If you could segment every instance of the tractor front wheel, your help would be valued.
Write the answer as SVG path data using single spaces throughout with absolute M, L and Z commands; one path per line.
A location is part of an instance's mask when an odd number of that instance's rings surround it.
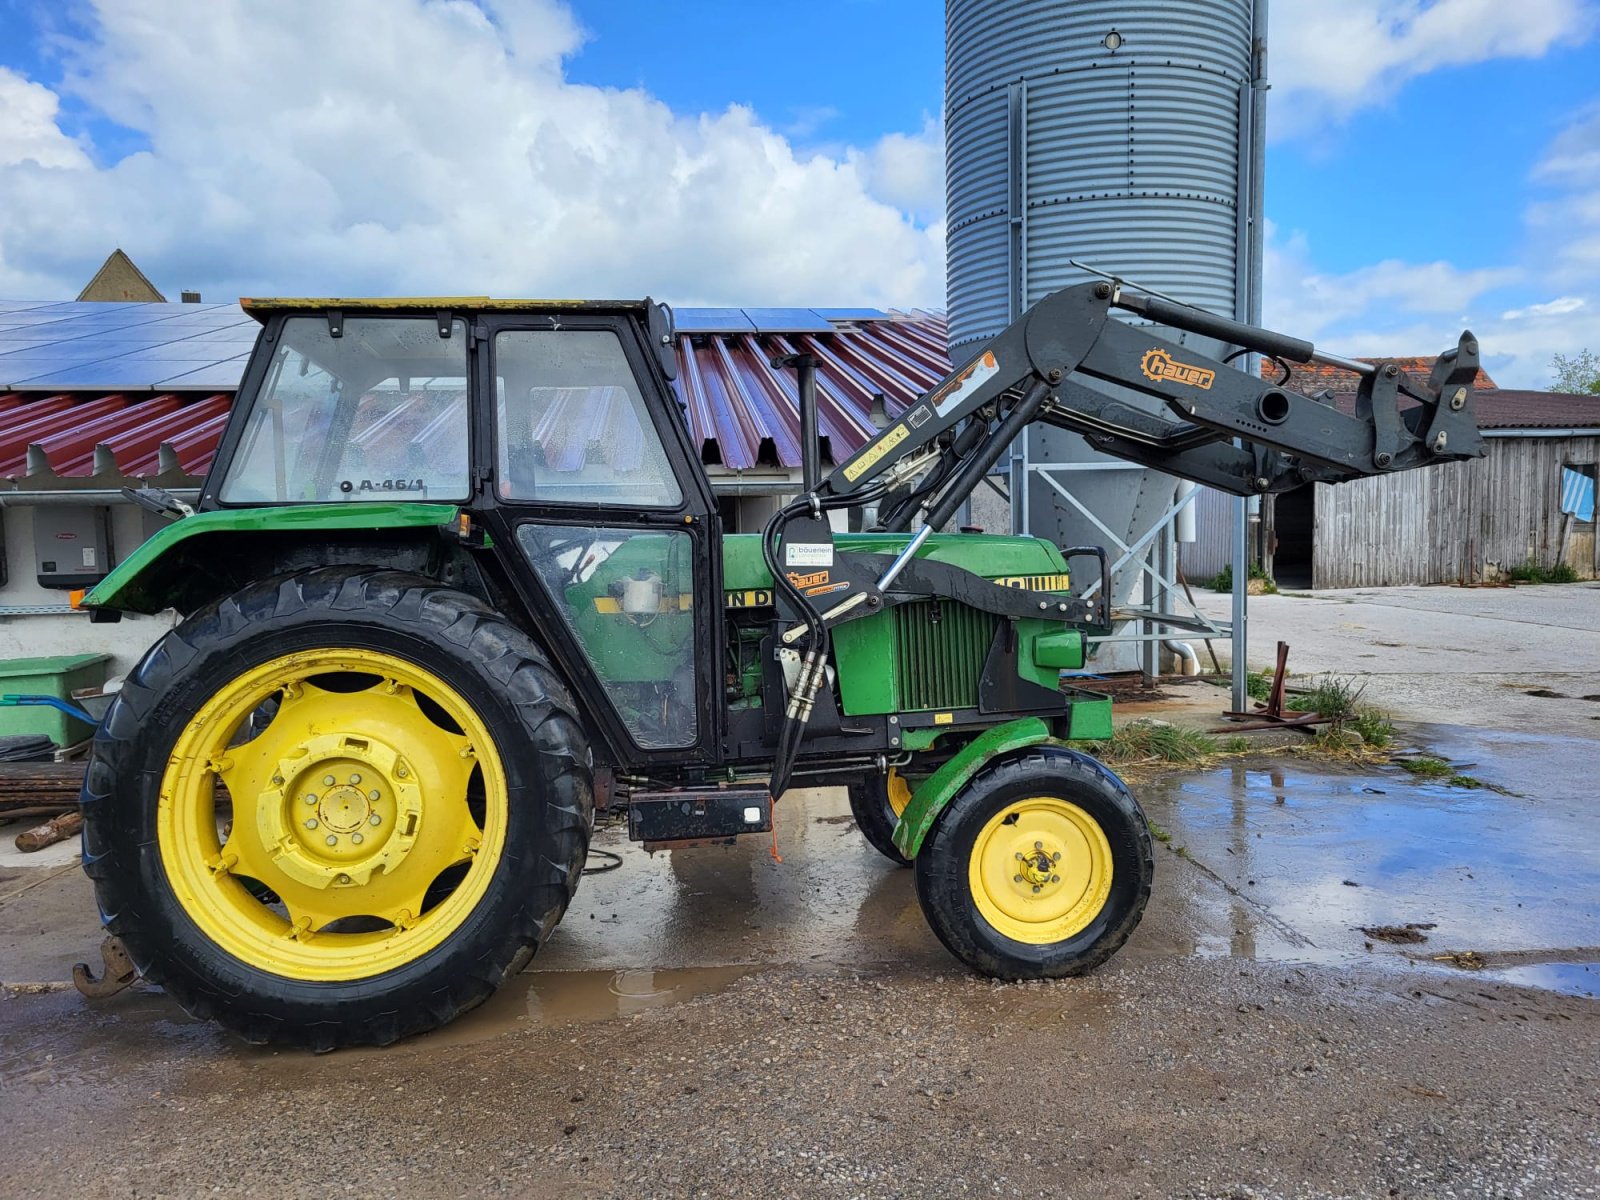
M 1039 747 L 992 764 L 975 776 L 940 814 L 915 860 L 915 880 L 920 904 L 937 937 L 964 963 L 985 975 L 1008 980 L 1055 978 L 1082 973 L 1104 962 L 1127 940 L 1140 920 L 1151 890 L 1154 856 L 1148 826 L 1136 801 L 1117 777 L 1092 757 L 1060 747 Z
M 108 929 L 122 939 L 139 970 L 197 1016 L 216 1019 L 249 1040 L 328 1050 L 351 1044 L 381 1044 L 440 1025 L 481 1001 L 524 963 L 561 918 L 581 875 L 592 822 L 591 758 L 571 698 L 533 641 L 473 597 L 405 573 L 329 568 L 256 584 L 193 614 L 152 648 L 116 697 L 96 737 L 82 797 L 85 858 Z

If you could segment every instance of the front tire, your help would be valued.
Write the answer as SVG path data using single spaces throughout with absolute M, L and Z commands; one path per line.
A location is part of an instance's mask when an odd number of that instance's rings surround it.
M 1004 980 L 1055 978 L 1083 973 L 1105 961 L 1128 939 L 1142 916 L 1153 880 L 1153 847 L 1142 810 L 1119 778 L 1093 758 L 1072 750 L 1048 746 L 1035 748 L 987 766 L 943 809 L 914 862 L 917 894 L 927 920 L 946 948 L 975 971 Z
M 395 572 L 330 568 L 258 583 L 196 612 L 149 650 L 113 703 L 97 734 L 83 789 L 84 858 L 108 930 L 122 939 L 139 970 L 196 1016 L 217 1020 L 248 1040 L 327 1050 L 353 1044 L 382 1044 L 441 1025 L 487 998 L 548 937 L 574 893 L 586 855 L 593 813 L 591 756 L 572 700 L 535 643 L 476 599 L 422 578 Z

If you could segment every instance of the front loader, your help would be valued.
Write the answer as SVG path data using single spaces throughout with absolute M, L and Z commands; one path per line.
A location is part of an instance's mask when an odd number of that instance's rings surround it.
M 1034 539 L 943 531 L 1013 438 L 1038 420 L 1082 433 L 1096 449 L 1240 495 L 1350 479 L 1481 455 L 1470 399 L 1479 354 L 1469 334 L 1424 379 L 1318 354 L 1310 344 L 1203 312 L 1112 280 L 1049 295 L 828 475 L 778 511 L 761 535 L 726 534 L 670 380 L 675 366 L 670 311 L 646 302 L 319 299 L 244 301 L 263 326 L 195 513 L 148 489 L 135 498 L 175 518 L 87 597 L 95 621 L 176 608 L 182 619 L 131 672 L 98 731 L 83 790 L 84 858 L 106 924 L 141 971 L 189 1009 L 256 1041 L 327 1048 L 389 1041 L 438 1026 L 483 1000 L 547 939 L 575 894 L 598 801 L 626 809 L 630 836 L 656 849 L 771 831 L 774 804 L 792 784 L 846 786 L 862 833 L 889 859 L 913 866 L 918 899 L 939 939 L 970 968 L 1004 979 L 1068 976 L 1105 961 L 1137 926 L 1152 884 L 1151 835 L 1129 789 L 1076 744 L 1110 735 L 1110 700 L 1060 683 L 1111 619 L 1105 552 Z M 1192 334 L 1283 361 L 1335 360 L 1363 372 L 1352 414 L 1174 341 Z

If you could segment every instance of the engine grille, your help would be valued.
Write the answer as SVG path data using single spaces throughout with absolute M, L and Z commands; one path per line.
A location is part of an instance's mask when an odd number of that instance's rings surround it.
M 895 665 L 901 706 L 908 711 L 976 707 L 979 679 L 1000 618 L 952 601 L 916 601 L 889 610 L 895 624 L 898 660 Z

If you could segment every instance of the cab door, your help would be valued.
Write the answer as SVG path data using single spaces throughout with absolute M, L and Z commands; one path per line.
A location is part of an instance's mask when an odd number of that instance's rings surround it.
M 479 389 L 489 416 L 493 468 L 487 483 L 490 522 L 513 565 L 516 581 L 585 707 L 595 732 L 611 744 L 612 761 L 709 761 L 719 753 L 721 725 L 714 652 L 721 636 L 715 507 L 675 397 L 654 359 L 645 354 L 638 326 L 629 317 L 537 318 L 507 316 L 482 319 Z

